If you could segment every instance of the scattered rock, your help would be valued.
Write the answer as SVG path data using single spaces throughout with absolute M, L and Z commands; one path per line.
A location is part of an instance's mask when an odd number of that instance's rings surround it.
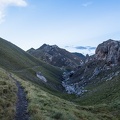
M 97 76 L 101 71 L 101 69 L 97 67 L 96 67 L 93 73 L 93 76 Z
M 37 72 L 36 75 L 38 78 L 44 82 L 47 82 L 47 79 L 43 76 L 41 72 Z
M 85 90 L 83 86 L 79 86 L 79 83 L 75 83 L 71 84 L 70 85 L 69 80 L 71 76 L 72 73 L 73 75 L 75 71 L 70 71 L 72 72 L 64 72 L 63 75 L 64 80 L 62 81 L 62 85 L 65 89 L 68 94 L 72 94 L 81 95 L 85 92 L 87 92 L 87 90 Z

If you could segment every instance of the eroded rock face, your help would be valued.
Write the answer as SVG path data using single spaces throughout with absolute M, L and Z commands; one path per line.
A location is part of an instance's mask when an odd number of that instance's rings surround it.
M 83 86 L 79 85 L 79 82 L 73 83 L 72 84 L 68 82 L 71 82 L 69 80 L 72 74 L 74 74 L 74 71 L 70 71 L 72 72 L 66 72 L 68 73 L 64 72 L 63 75 L 63 79 L 65 80 L 62 81 L 62 85 L 65 89 L 68 94 L 72 94 L 81 95 L 85 93 L 86 92 L 88 91 L 86 90 L 85 90 L 83 85 L 81 85 Z
M 95 56 L 97 60 L 104 60 L 108 63 L 113 64 L 118 64 L 120 61 L 120 41 L 115 41 L 110 39 L 107 41 L 103 42 L 103 43 L 98 45 L 97 50 L 96 48 Z
M 111 80 L 120 73 L 118 67 L 120 63 L 120 41 L 116 41 L 109 39 L 111 40 L 106 41 L 101 44 L 99 44 L 96 50 L 96 51 L 95 55 L 90 56 L 88 55 L 87 54 L 85 62 L 81 62 L 80 66 L 78 70 L 74 71 L 74 74 L 70 77 L 66 74 L 63 75 L 65 76 L 64 79 L 65 79 L 62 83 L 63 87 L 64 87 L 68 94 L 72 94 L 81 95 L 90 90 L 86 90 L 86 86 L 89 85 L 93 84 L 94 85 L 104 81 L 107 82 L 105 81 Z

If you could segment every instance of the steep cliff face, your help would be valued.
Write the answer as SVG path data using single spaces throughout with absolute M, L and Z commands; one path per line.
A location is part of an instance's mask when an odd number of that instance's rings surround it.
M 99 45 L 98 46 L 95 53 L 95 56 L 97 60 L 103 60 L 107 62 L 107 63 L 114 64 L 118 64 L 120 61 L 120 41 L 116 41 L 109 39 L 111 40 L 106 41 Z

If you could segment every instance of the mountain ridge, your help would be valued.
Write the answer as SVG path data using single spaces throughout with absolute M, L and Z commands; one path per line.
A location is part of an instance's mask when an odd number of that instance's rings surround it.
M 43 44 L 42 46 L 37 49 L 32 48 L 27 51 L 27 53 L 28 53 L 39 59 L 40 59 L 46 62 L 47 63 L 51 64 L 58 67 L 65 68 L 63 67 L 67 68 L 65 67 L 70 68 L 77 68 L 75 67 L 79 66 L 80 63 L 83 57 L 83 55 L 81 58 L 76 55 L 71 53 L 64 49 L 60 48 L 56 45 L 51 45 Z

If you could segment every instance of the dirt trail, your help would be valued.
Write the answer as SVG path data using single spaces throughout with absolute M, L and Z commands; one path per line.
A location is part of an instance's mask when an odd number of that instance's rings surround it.
M 28 102 L 26 98 L 26 93 L 25 93 L 24 89 L 16 79 L 12 77 L 12 75 L 9 76 L 16 82 L 16 85 L 18 89 L 17 96 L 16 111 L 15 120 L 29 120 L 30 116 L 29 118 L 29 113 L 27 112 Z

